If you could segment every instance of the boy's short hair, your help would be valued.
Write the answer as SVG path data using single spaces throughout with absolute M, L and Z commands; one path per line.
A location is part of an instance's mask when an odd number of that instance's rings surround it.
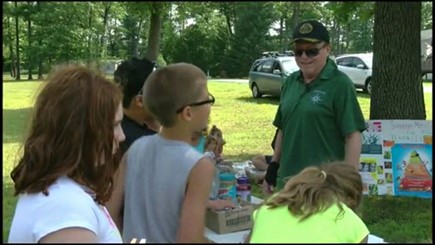
M 200 86 L 203 84 L 206 85 L 207 78 L 203 71 L 195 65 L 184 63 L 177 63 L 162 67 L 157 69 L 150 75 L 145 83 L 143 91 L 143 100 L 152 115 L 165 127 L 170 127 L 174 125 L 177 112 L 177 110 L 198 100 L 203 92 L 204 86 Z
M 141 59 L 135 58 L 123 61 L 117 68 L 114 73 L 114 80 L 121 88 L 124 96 L 123 99 L 123 107 L 128 108 L 133 98 L 139 94 L 147 78 L 153 71 L 156 67 L 155 62 L 150 61 L 145 58 Z

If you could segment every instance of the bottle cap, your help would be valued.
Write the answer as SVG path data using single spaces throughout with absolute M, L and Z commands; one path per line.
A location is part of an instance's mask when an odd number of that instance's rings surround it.
M 240 177 L 237 179 L 237 183 L 240 184 L 248 184 L 249 182 L 248 178 L 246 177 Z
M 220 180 L 223 181 L 234 181 L 236 179 L 235 174 L 231 173 L 220 173 L 219 176 Z

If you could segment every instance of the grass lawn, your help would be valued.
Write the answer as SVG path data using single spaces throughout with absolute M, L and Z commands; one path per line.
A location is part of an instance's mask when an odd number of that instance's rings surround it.
M 211 82 L 209 84 L 209 91 L 216 97 L 216 102 L 212 110 L 211 123 L 219 126 L 222 130 L 227 143 L 224 150 L 225 158 L 242 161 L 249 159 L 256 154 L 272 154 L 270 143 L 274 133 L 272 122 L 277 108 L 278 100 L 273 98 L 253 99 L 246 84 Z M 432 242 L 432 199 L 383 197 L 366 197 L 363 206 L 363 218 L 372 234 L 382 237 L 388 242 L 402 242 L 411 243 Z M 26 82 L 4 81 L 3 86 L 3 196 L 3 242 L 7 241 L 9 229 L 15 206 L 16 199 L 13 195 L 13 186 L 9 174 L 15 163 L 20 144 L 23 139 L 29 122 L 29 118 L 35 95 L 41 83 L 37 81 Z M 370 99 L 366 94 L 358 93 L 359 101 L 366 119 L 369 115 Z M 425 99 L 426 111 L 428 116 L 427 120 L 432 120 L 432 93 L 425 93 Z M 259 188 L 254 188 L 253 194 L 261 197 Z M 432 86 L 432 83 L 424 83 L 424 86 Z

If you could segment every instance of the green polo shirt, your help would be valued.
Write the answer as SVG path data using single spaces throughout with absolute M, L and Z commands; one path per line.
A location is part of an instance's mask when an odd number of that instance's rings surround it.
M 277 188 L 281 190 L 285 183 L 282 178 L 295 175 L 307 166 L 318 165 L 326 162 L 343 160 L 345 155 L 345 136 L 358 130 L 362 132 L 365 128 L 365 122 L 356 94 L 355 88 L 348 76 L 338 70 L 334 61 L 328 59 L 327 63 L 317 78 L 308 85 L 304 83 L 301 71 L 294 72 L 287 78 L 282 87 L 280 103 L 273 124 L 282 131 L 283 135 L 281 147 L 280 167 L 278 173 Z

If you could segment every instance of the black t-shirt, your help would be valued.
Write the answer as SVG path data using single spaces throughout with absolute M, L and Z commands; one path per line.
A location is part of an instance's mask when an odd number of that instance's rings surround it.
M 125 153 L 132 143 L 137 139 L 142 136 L 148 135 L 152 135 L 156 133 L 155 131 L 147 127 L 146 124 L 139 124 L 124 114 L 123 121 L 122 119 L 121 126 L 122 128 L 126 137 L 124 141 L 120 143 L 120 147 L 122 152 Z

